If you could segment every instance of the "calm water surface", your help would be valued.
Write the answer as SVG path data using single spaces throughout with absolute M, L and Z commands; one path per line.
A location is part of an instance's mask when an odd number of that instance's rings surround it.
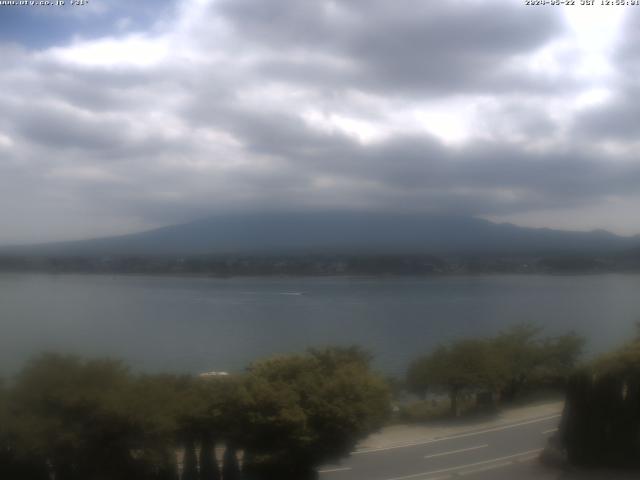
M 12 373 L 34 352 L 50 350 L 120 357 L 138 369 L 198 372 L 213 370 L 240 371 L 250 360 L 276 353 L 300 351 L 306 347 L 331 344 L 358 344 L 375 353 L 377 367 L 390 373 L 400 373 L 412 358 L 441 342 L 465 336 L 490 335 L 511 324 L 534 320 L 552 333 L 573 329 L 587 336 L 591 352 L 598 352 L 616 345 L 632 336 L 634 322 L 640 318 L 640 275 L 549 276 L 495 276 L 408 278 L 253 278 L 221 279 L 158 277 L 21 274 L 0 274 L 0 374 Z

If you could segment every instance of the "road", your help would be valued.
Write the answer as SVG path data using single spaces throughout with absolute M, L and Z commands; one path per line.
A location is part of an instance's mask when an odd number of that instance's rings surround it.
M 517 423 L 467 432 L 408 445 L 358 451 L 338 465 L 326 466 L 319 471 L 321 480 L 442 480 L 450 478 L 468 477 L 473 480 L 496 479 L 507 479 L 530 480 L 543 478 L 535 461 L 550 435 L 556 431 L 560 415 L 552 415 L 526 420 Z

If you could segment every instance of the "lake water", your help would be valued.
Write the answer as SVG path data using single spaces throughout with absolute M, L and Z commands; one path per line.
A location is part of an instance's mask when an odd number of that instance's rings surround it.
M 640 318 L 640 275 L 546 276 L 475 276 L 400 278 L 246 278 L 224 279 L 160 277 L 26 274 L 0 274 L 0 374 L 12 373 L 31 355 L 44 349 L 95 355 L 107 355 L 123 359 L 137 369 L 197 372 L 216 370 L 238 371 L 254 359 L 278 353 L 297 352 L 309 346 L 333 344 L 358 344 L 375 353 L 376 367 L 389 373 L 401 373 L 412 358 L 431 349 L 436 343 L 462 337 L 490 335 L 511 324 L 530 320 L 544 326 L 549 334 L 574 329 L 588 338 L 591 352 L 598 352 L 626 341 L 634 332 L 634 322 Z

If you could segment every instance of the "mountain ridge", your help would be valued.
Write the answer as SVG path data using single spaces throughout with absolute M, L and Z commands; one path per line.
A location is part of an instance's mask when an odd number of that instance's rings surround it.
M 0 254 L 11 255 L 109 256 L 120 255 L 164 255 L 322 253 L 410 254 L 487 254 L 510 255 L 587 254 L 615 253 L 640 247 L 640 236 L 624 237 L 601 229 L 585 232 L 523 227 L 508 223 L 496 223 L 476 217 L 404 213 L 324 211 L 308 213 L 291 212 L 218 215 L 132 234 L 73 241 L 46 243 L 36 245 L 0 247 Z

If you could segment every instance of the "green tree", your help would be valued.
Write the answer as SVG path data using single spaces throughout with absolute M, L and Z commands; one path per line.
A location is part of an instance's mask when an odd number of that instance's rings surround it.
M 215 443 L 226 444 L 223 479 L 230 480 L 239 476 L 236 450 L 244 450 L 245 472 L 258 474 L 260 478 L 304 478 L 312 475 L 316 465 L 349 453 L 360 438 L 381 426 L 389 410 L 389 394 L 386 382 L 370 371 L 370 357 L 358 348 L 329 348 L 310 351 L 306 354 L 275 358 L 253 364 L 246 374 L 213 379 L 171 375 L 132 375 L 122 363 L 110 360 L 86 360 L 71 356 L 48 354 L 35 358 L 23 369 L 9 389 L 0 388 L 0 478 L 17 478 L 24 480 L 92 480 L 178 480 L 177 453 L 184 450 L 183 479 L 218 480 L 221 474 L 214 456 Z
M 637 439 L 640 427 L 640 340 L 636 340 L 616 351 L 605 355 L 571 375 L 568 383 L 567 394 L 560 431 L 560 439 L 567 452 L 570 462 L 581 465 L 619 467 L 640 466 L 640 444 Z
M 505 376 L 503 380 L 502 391 L 502 399 L 509 401 L 515 399 L 528 385 L 537 368 L 545 362 L 545 353 L 540 343 L 539 336 L 542 329 L 532 324 L 527 323 L 514 326 L 499 334 L 493 341 L 493 347 L 499 357 L 503 367 Z
M 493 341 L 493 346 L 502 365 L 505 376 L 501 393 L 502 399 L 508 401 L 514 400 L 525 391 L 533 388 L 552 387 L 562 387 L 580 359 L 584 346 L 584 338 L 573 332 L 562 335 L 541 337 L 542 329 L 532 324 L 521 324 L 510 328 L 497 336 Z
M 241 474 L 239 464 L 237 458 L 237 450 L 233 443 L 229 442 L 226 446 L 224 453 L 223 460 L 223 480 L 238 480 L 241 478 Z
M 142 444 L 145 448 L 148 463 L 163 465 L 171 472 L 175 469 L 176 450 L 181 449 L 183 462 L 182 478 L 188 480 L 200 479 L 205 480 L 216 480 L 220 475 L 213 455 L 214 437 L 221 434 L 221 425 L 224 418 L 229 418 L 229 406 L 234 404 L 234 399 L 229 396 L 220 395 L 219 382 L 185 375 L 163 375 L 143 376 L 136 383 L 136 397 L 137 403 L 134 408 L 134 417 L 141 423 Z M 199 447 L 200 457 L 195 453 Z
M 352 450 L 359 439 L 380 427 L 388 415 L 390 398 L 385 380 L 372 373 L 369 366 L 369 356 L 357 348 L 329 348 L 321 350 L 311 350 L 308 354 L 279 357 L 253 364 L 250 368 L 245 383 L 242 407 L 243 429 L 246 433 L 242 440 L 247 454 L 245 464 L 249 473 L 259 474 L 261 478 L 313 478 L 314 467 L 324 462 L 344 456 Z
M 214 455 L 214 447 L 217 442 L 225 443 L 229 446 L 237 443 L 239 438 L 244 434 L 241 424 L 236 420 L 242 417 L 240 397 L 243 393 L 243 378 L 240 374 L 227 377 L 200 378 L 195 384 L 196 391 L 202 402 L 198 414 L 193 420 L 198 427 L 196 431 L 200 437 L 201 442 L 200 463 L 200 472 L 201 480 L 219 480 L 221 473 Z M 227 476 L 232 475 L 228 471 Z
M 411 368 L 414 383 L 420 386 L 429 385 L 446 391 L 450 399 L 450 409 L 453 416 L 459 416 L 459 398 L 465 392 L 476 393 L 480 391 L 494 390 L 499 387 L 504 378 L 504 366 L 496 354 L 491 342 L 484 340 L 460 340 L 447 345 L 442 345 L 429 355 L 417 360 Z
M 9 421 L 10 415 L 9 411 L 8 392 L 3 380 L 0 377 L 0 468 L 8 463 L 9 459 L 12 455 L 13 446 L 10 438 L 9 425 Z
M 130 446 L 136 431 L 131 425 L 127 409 L 127 402 L 130 384 L 129 372 L 121 363 L 107 360 L 84 361 L 74 357 L 49 354 L 37 358 L 30 362 L 17 378 L 11 401 L 12 412 L 14 419 L 17 449 L 29 455 L 43 459 L 52 466 L 57 480 L 79 480 L 107 478 L 111 475 L 124 479 L 137 477 Z
M 15 435 L 15 426 L 10 404 L 10 391 L 0 379 L 0 478 L 5 479 L 36 480 L 49 480 L 50 477 L 49 472 L 43 459 L 34 455 L 30 455 L 26 452 L 18 450 Z
M 220 473 L 219 468 L 215 454 L 215 443 L 213 434 L 208 433 L 204 433 L 201 438 L 201 447 L 199 461 L 200 480 L 220 480 Z
M 185 406 L 182 392 L 189 381 L 188 377 L 182 377 L 164 374 L 157 375 L 144 375 L 136 378 L 134 382 L 128 405 L 131 421 L 135 423 L 136 433 L 134 447 L 138 453 L 139 457 L 149 471 L 149 476 L 161 478 L 165 480 L 177 480 L 178 476 L 176 450 L 180 444 L 181 436 L 181 416 Z
M 585 338 L 574 332 L 571 332 L 566 334 L 543 339 L 542 344 L 542 354 L 543 358 L 542 365 L 544 380 L 548 383 L 559 385 L 564 385 L 568 377 L 575 369 L 583 353 L 585 344 Z

